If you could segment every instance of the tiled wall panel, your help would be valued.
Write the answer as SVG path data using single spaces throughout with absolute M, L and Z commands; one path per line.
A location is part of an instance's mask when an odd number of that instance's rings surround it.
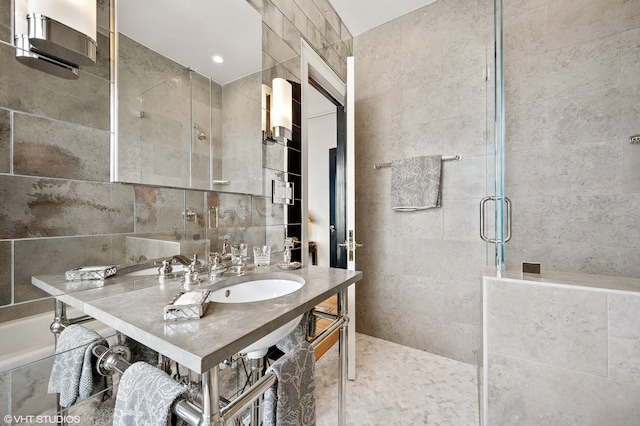
M 558 270 L 640 277 L 632 259 L 638 257 L 637 220 L 634 213 L 638 202 L 640 146 L 629 144 L 629 137 L 640 132 L 637 118 L 640 114 L 640 84 L 639 61 L 640 2 L 592 0 L 581 2 L 574 0 L 552 0 L 531 2 L 505 2 L 504 26 L 505 30 L 506 152 L 506 192 L 513 204 L 513 240 L 506 245 L 507 268 L 519 268 L 521 261 L 539 261 L 543 270 Z
M 561 277 L 545 275 L 542 283 L 529 280 L 485 278 L 484 306 L 486 322 L 484 324 L 486 369 L 484 379 L 487 391 L 484 403 L 487 424 L 504 424 L 623 425 L 634 424 L 640 413 L 637 401 L 640 396 L 640 377 L 638 373 L 640 354 L 640 317 L 637 313 L 640 306 L 640 293 L 633 291 L 620 292 L 612 289 L 638 289 L 639 281 L 563 273 Z
M 357 240 L 365 246 L 358 250 L 357 269 L 365 271 L 365 283 L 358 291 L 357 326 L 360 332 L 474 364 L 480 344 L 480 266 L 486 262 L 485 245 L 478 237 L 477 207 L 480 199 L 486 195 L 487 162 L 485 155 L 489 145 L 486 117 L 488 113 L 487 97 L 491 95 L 491 85 L 483 79 L 483 69 L 491 45 L 492 11 L 484 2 L 438 1 L 360 35 L 354 38 L 356 101 L 356 216 Z M 397 212 L 390 209 L 390 169 L 374 170 L 373 165 L 407 157 L 435 154 L 462 155 L 463 161 L 442 163 L 442 208 L 413 212 Z

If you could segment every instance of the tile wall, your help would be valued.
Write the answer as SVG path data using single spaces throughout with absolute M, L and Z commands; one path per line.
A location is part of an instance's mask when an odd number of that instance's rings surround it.
M 358 268 L 367 271 L 366 285 L 361 286 L 358 315 L 359 331 L 467 362 L 474 362 L 480 334 L 480 265 L 493 263 L 492 247 L 484 247 L 478 236 L 479 199 L 494 192 L 490 183 L 492 141 L 493 87 L 482 84 L 483 63 L 492 64 L 493 1 L 440 0 L 354 38 L 356 62 L 357 215 L 359 241 L 365 244 L 359 255 Z M 506 119 L 506 193 L 513 203 L 513 238 L 506 246 L 507 268 L 519 268 L 522 261 L 541 261 L 543 270 L 558 270 L 640 277 L 638 220 L 640 145 L 630 145 L 629 136 L 640 133 L 640 32 L 640 2 L 596 0 L 585 2 L 574 0 L 504 1 Z M 444 164 L 442 209 L 417 213 L 393 213 L 389 207 L 389 170 L 372 170 L 373 163 L 426 154 L 463 155 L 462 162 Z
M 640 397 L 640 355 L 639 336 L 640 317 L 637 313 L 640 306 L 640 293 L 589 288 L 592 284 L 580 281 L 580 277 L 572 277 L 573 285 L 552 285 L 553 278 L 548 278 L 546 283 L 518 280 L 485 279 L 485 355 L 487 368 L 485 372 L 485 424 L 511 424 L 528 425 L 551 424 L 576 425 L 628 425 L 636 422 L 640 412 L 637 402 Z M 605 277 L 601 284 L 625 287 L 617 283 L 615 277 Z
M 363 285 L 358 288 L 357 324 L 360 332 L 469 363 L 475 363 L 481 335 L 481 266 L 486 262 L 486 247 L 478 235 L 478 204 L 490 188 L 486 183 L 487 160 L 486 153 L 493 145 L 488 133 L 493 89 L 484 77 L 484 66 L 492 55 L 493 2 L 476 0 L 440 0 L 354 38 L 356 101 L 356 200 L 357 240 L 365 246 L 358 250 L 357 268 L 366 272 Z M 442 208 L 413 212 L 393 212 L 390 207 L 391 169 L 374 170 L 373 165 L 412 156 L 462 154 L 462 161 L 443 163 Z
M 546 0 L 532 2 L 504 1 L 506 144 L 506 192 L 513 204 L 513 238 L 507 245 L 507 267 L 518 268 L 522 261 L 540 261 L 544 270 L 570 271 L 640 278 L 640 228 L 636 213 L 640 203 L 640 145 L 630 145 L 629 137 L 640 132 L 640 2 L 619 0 Z

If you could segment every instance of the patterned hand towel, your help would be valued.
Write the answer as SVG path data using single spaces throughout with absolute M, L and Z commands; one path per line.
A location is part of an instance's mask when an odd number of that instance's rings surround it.
M 308 343 L 304 342 L 283 356 L 270 367 L 267 372 L 273 371 L 277 378 L 276 384 L 265 392 L 264 399 L 264 426 L 308 426 L 315 425 L 315 357 L 313 348 Z
M 136 362 L 126 369 L 119 382 L 113 420 L 113 426 L 164 426 L 170 424 L 171 418 L 171 408 L 175 400 L 187 392 L 186 388 L 182 386 L 163 371 L 144 362 Z
M 274 345 L 284 353 L 288 353 L 304 342 L 307 342 L 307 336 L 309 333 L 309 328 L 312 324 L 311 321 L 315 321 L 312 311 L 305 312 L 296 328 L 290 334 L 286 336 Z
M 417 157 L 393 161 L 391 164 L 392 173 L 391 180 L 391 206 L 393 210 L 400 211 L 411 211 L 422 210 L 431 208 L 440 207 L 441 156 L 431 156 Z
M 48 387 L 48 393 L 60 393 L 60 405 L 65 408 L 69 407 L 79 398 L 86 398 L 106 388 L 106 379 L 98 374 L 95 368 L 95 357 L 92 353 L 92 348 L 98 344 L 108 345 L 106 340 L 96 332 L 76 324 L 67 327 L 62 331 L 58 339 L 55 357 Z

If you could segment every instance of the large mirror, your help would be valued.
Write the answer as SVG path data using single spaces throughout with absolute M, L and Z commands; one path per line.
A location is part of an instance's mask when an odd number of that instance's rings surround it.
M 113 159 L 112 180 L 120 182 L 265 195 L 261 139 L 262 23 L 260 14 L 245 0 L 190 0 L 188 8 L 173 0 L 129 0 L 117 2 L 118 57 L 117 62 L 117 126 Z

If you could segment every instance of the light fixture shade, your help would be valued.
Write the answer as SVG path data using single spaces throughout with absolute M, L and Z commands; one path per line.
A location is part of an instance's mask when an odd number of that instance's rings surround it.
M 75 80 L 79 78 L 79 70 L 71 66 L 65 65 L 59 62 L 55 62 L 43 56 L 39 56 L 39 55 L 30 51 L 30 44 L 27 36 L 23 35 L 15 36 L 16 54 L 16 58 L 20 63 L 43 72 L 62 78 L 70 80 Z
M 75 66 L 82 65 L 93 65 L 96 60 L 97 18 L 96 0 L 28 0 L 27 12 L 28 36 L 32 51 L 40 55 Z
M 270 101 L 272 93 L 272 88 L 265 84 L 262 85 L 261 120 L 262 123 L 261 127 L 263 135 L 270 134 L 270 107 L 271 109 Z
M 69 27 L 85 35 L 95 42 L 97 37 L 97 4 L 96 0 L 28 0 L 28 14 L 37 14 L 45 16 Z
M 283 138 L 290 139 L 292 127 L 292 85 L 284 79 L 280 78 L 275 78 L 272 83 L 271 109 L 270 114 L 274 137 L 281 139 Z

